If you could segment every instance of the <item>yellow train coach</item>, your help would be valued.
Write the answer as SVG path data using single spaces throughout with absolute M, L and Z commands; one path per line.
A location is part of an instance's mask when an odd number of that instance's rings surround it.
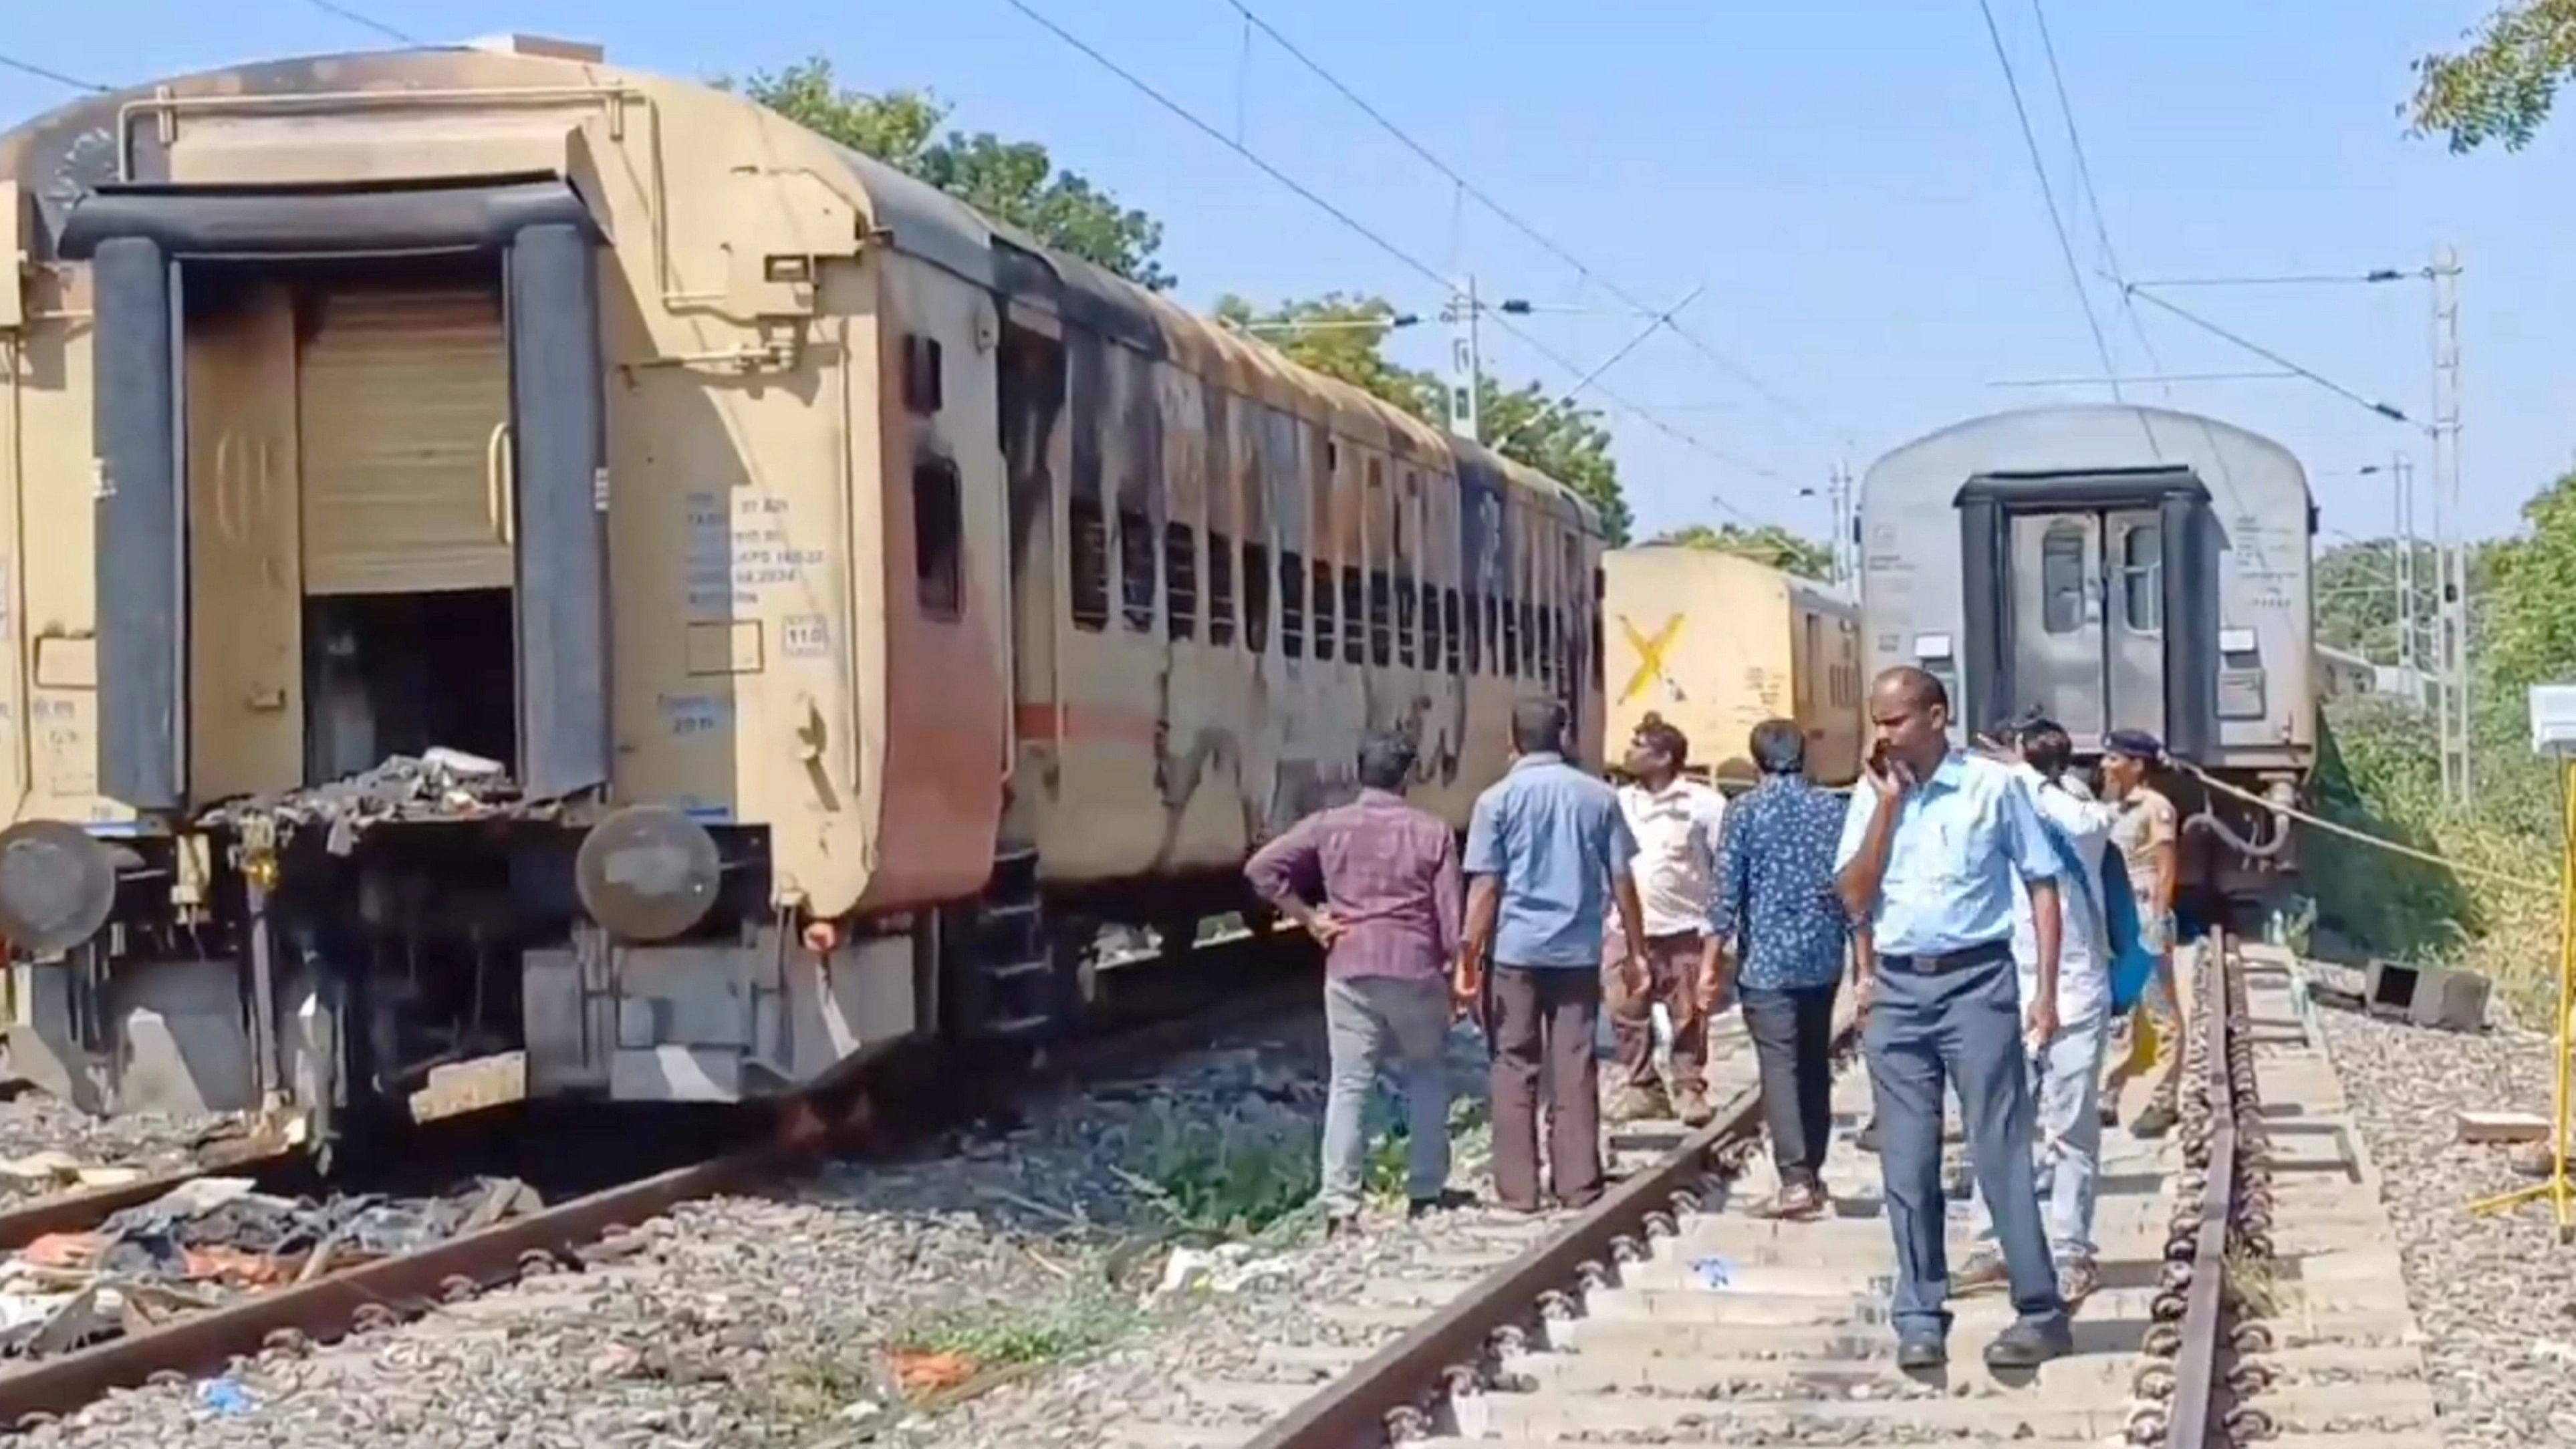
M 1688 546 L 1648 545 L 1604 554 L 1604 687 L 1609 697 L 1605 739 L 1613 760 L 1639 722 L 1651 712 L 1680 728 L 1692 741 L 1694 769 L 1730 786 L 1756 777 L 1746 748 L 1751 729 L 1766 718 L 1795 718 L 1806 732 L 1810 775 L 1828 785 L 1846 785 L 1857 777 L 1862 737 L 1858 615 L 1854 601 L 1828 587 L 1738 555 Z

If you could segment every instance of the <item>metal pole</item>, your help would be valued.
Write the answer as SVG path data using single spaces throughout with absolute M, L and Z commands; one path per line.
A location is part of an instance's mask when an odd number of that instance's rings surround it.
M 1447 316 L 1451 324 L 1449 395 L 1449 415 L 1452 432 L 1470 442 L 1481 441 L 1478 391 L 1481 368 L 1479 327 L 1482 310 L 1477 298 L 1475 278 L 1471 274 L 1455 285 Z
M 2411 460 L 2401 452 L 2393 458 L 2393 537 L 2397 553 L 2398 626 L 2399 666 L 2411 689 L 2418 689 L 2415 672 L 2417 664 L 2416 632 L 2420 621 L 2416 574 L 2418 544 L 2414 530 L 2411 491 Z
M 2470 741 L 2471 705 L 2467 664 L 2469 604 L 2464 503 L 2461 490 L 2458 295 L 2461 268 L 2455 249 L 2444 245 L 2430 270 L 2434 284 L 2436 495 L 2443 525 L 2440 538 L 2442 589 L 2440 601 L 2442 668 L 2444 680 L 2444 748 L 2446 793 L 2454 804 L 2467 805 L 2474 797 Z

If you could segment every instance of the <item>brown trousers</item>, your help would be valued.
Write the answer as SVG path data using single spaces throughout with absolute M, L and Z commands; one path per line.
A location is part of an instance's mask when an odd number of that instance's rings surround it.
M 1599 1075 L 1594 1049 L 1602 998 L 1600 974 L 1585 968 L 1531 968 L 1497 964 L 1488 974 L 1486 1016 L 1489 1047 L 1493 1169 L 1496 1195 L 1505 1206 L 1535 1211 L 1540 1205 L 1538 1160 L 1542 1065 L 1545 1069 L 1550 1182 L 1555 1198 L 1566 1207 L 1585 1208 L 1599 1197 L 1605 1184 L 1600 1128 Z
M 1652 1008 L 1657 1001 L 1665 1004 L 1672 1026 L 1671 1059 L 1674 1091 L 1684 1093 L 1705 1090 L 1706 1016 L 1699 999 L 1697 981 L 1705 937 L 1696 931 L 1649 937 L 1646 941 L 1650 984 L 1644 997 L 1631 995 L 1620 982 L 1627 952 L 1623 933 L 1614 931 L 1605 949 L 1604 990 L 1613 1029 L 1617 1087 L 1651 1092 L 1660 1086 L 1653 1060 Z

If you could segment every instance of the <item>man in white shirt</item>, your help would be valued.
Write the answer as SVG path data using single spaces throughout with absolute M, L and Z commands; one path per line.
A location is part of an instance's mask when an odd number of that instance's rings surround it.
M 1681 731 L 1650 713 L 1637 729 L 1622 767 L 1633 782 L 1619 788 L 1619 802 L 1638 849 L 1631 870 L 1643 911 L 1649 985 L 1642 996 L 1620 986 L 1626 946 L 1615 936 L 1606 943 L 1604 973 L 1614 1032 L 1617 1092 L 1607 1112 L 1612 1122 L 1676 1116 L 1689 1127 L 1704 1124 L 1714 1113 L 1705 1091 L 1706 1017 L 1722 1003 L 1701 1000 L 1697 983 L 1711 901 L 1717 881 L 1724 797 L 1710 786 L 1683 776 L 1689 743 Z M 1668 1095 L 1653 1062 L 1652 1009 L 1661 1001 L 1671 1021 L 1672 1086 Z
M 2101 892 L 2101 867 L 2119 807 L 2097 802 L 2072 772 L 2072 741 L 2056 722 L 2037 718 L 2024 726 L 2004 757 L 2029 791 L 2038 816 L 2082 867 L 2060 883 L 2064 911 L 2057 988 L 2058 1031 L 2031 1056 L 2036 1136 L 2033 1145 L 2037 1186 L 2061 1296 L 2071 1309 L 2098 1286 L 2093 1227 L 2103 1128 L 2096 1107 L 2108 1024 L 2110 939 Z M 1954 1294 L 1973 1293 L 2005 1282 L 2004 1264 L 1993 1248 L 1993 1226 L 1980 1200 L 1978 1248 L 1953 1279 Z M 2035 989 L 2037 943 L 2027 894 L 2017 886 L 2017 916 L 2013 945 L 2025 994 Z

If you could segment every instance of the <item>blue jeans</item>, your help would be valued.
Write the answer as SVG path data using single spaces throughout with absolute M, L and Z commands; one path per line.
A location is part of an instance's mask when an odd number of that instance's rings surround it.
M 1946 1334 L 1950 1324 L 1940 1132 L 1944 1086 L 1955 1081 L 1978 1188 L 1992 1208 L 2016 1309 L 2024 1321 L 2051 1328 L 2067 1318 L 2043 1230 L 2032 1160 L 2034 1112 L 2024 1051 L 2017 971 L 2008 950 L 1985 963 L 1928 975 L 1881 961 L 1864 1038 L 1880 1129 L 1884 1194 L 1899 1267 L 1890 1316 L 1899 1335 Z
M 2063 1023 L 2057 1036 L 2029 1064 L 2036 1091 L 2033 1155 L 2035 1186 L 2050 1248 L 2059 1263 L 2092 1262 L 2098 1249 L 2093 1234 L 2101 1151 L 2101 1123 L 2098 1111 L 2100 1074 L 2109 1019 L 2098 1009 L 2085 1019 Z M 1980 1249 L 1993 1249 L 1998 1234 L 1981 1192 L 1977 1194 Z

